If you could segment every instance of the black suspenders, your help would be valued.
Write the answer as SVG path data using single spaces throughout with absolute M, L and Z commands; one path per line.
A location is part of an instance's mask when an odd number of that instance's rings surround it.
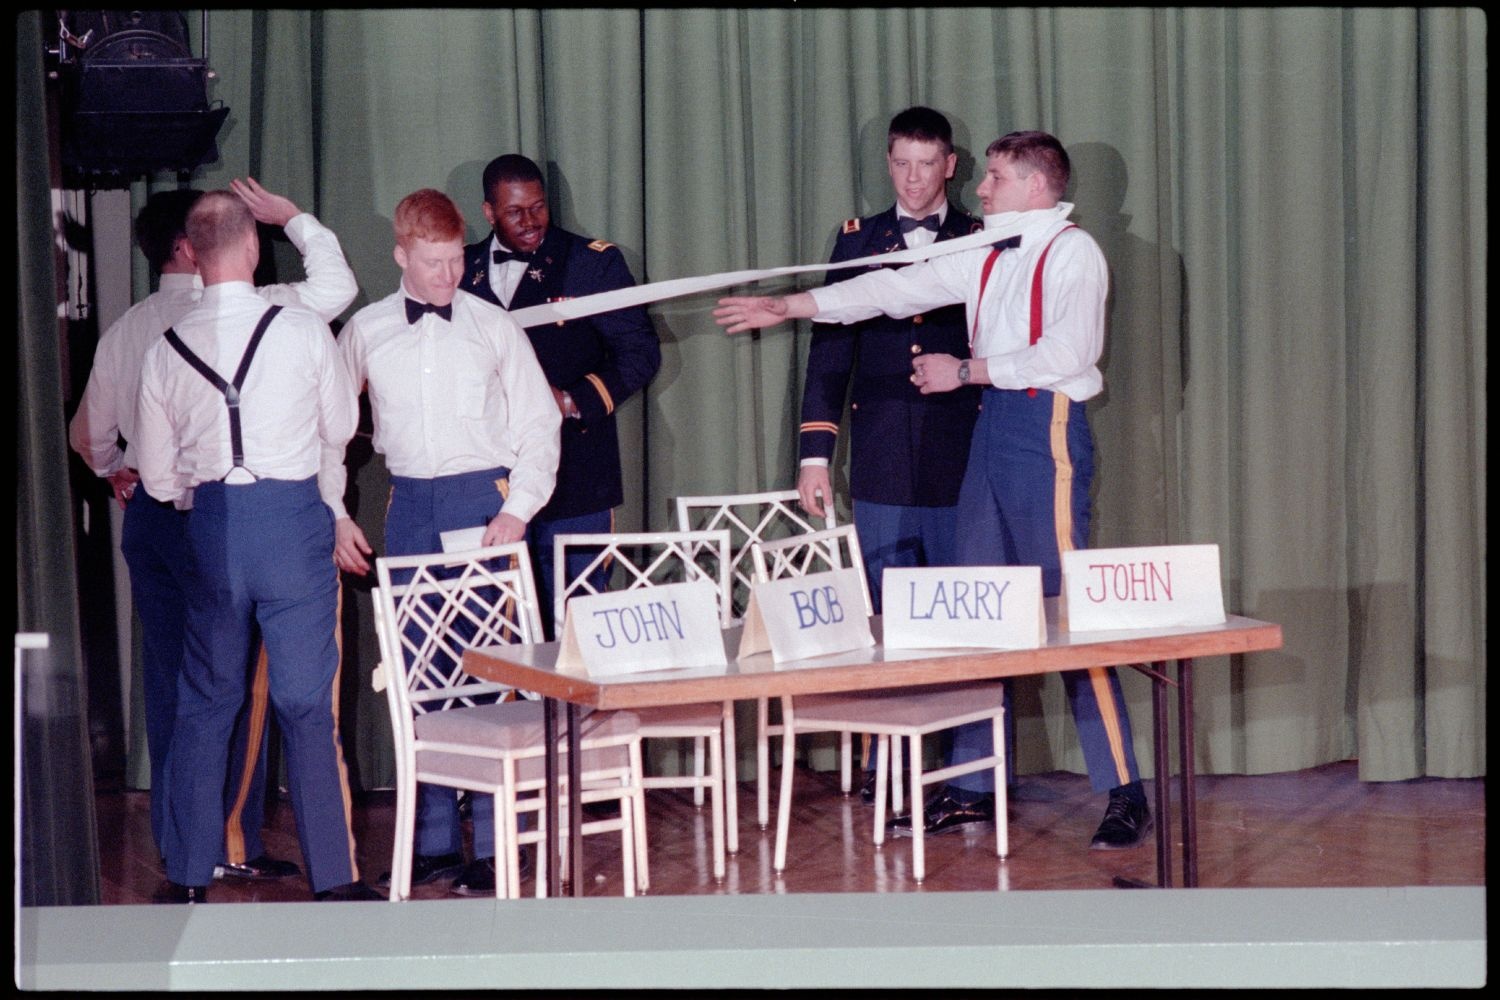
M 201 375 L 223 394 L 228 407 L 233 461 L 232 472 L 234 468 L 245 468 L 240 415 L 240 392 L 260 343 L 271 322 L 282 309 L 281 305 L 273 305 L 264 313 L 253 333 L 232 382 L 228 383 L 184 344 L 174 329 L 169 328 L 164 335 L 169 344 Z

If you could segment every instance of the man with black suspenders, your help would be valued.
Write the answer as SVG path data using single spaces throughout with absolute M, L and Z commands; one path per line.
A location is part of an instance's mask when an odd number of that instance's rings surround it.
M 164 768 L 176 712 L 177 688 L 182 662 L 187 590 L 186 512 L 138 487 L 135 411 L 143 359 L 151 346 L 198 301 L 203 288 L 184 229 L 187 213 L 203 192 L 195 190 L 168 190 L 152 194 L 136 219 L 135 238 L 152 269 L 161 275 L 157 290 L 127 311 L 100 338 L 89 380 L 69 428 L 71 446 L 98 476 L 107 479 L 125 514 L 120 546 L 129 570 L 133 603 L 141 622 L 141 672 L 147 749 L 150 762 L 150 801 L 152 836 L 160 854 L 168 807 Z M 267 752 L 266 662 L 260 656 L 249 681 L 250 695 L 235 727 L 225 794 L 225 850 L 217 875 L 261 881 L 301 875 L 297 864 L 268 855 L 262 841 Z M 329 321 L 354 299 L 358 287 L 334 234 L 284 196 L 268 191 L 251 178 L 230 184 L 258 221 L 281 227 L 302 256 L 305 281 L 258 287 L 257 294 L 268 302 L 304 306 Z
M 723 298 L 715 316 L 732 333 L 797 318 L 850 323 L 882 312 L 900 317 L 954 302 L 965 302 L 971 330 L 972 360 L 927 353 L 914 359 L 911 380 L 923 393 L 948 392 L 973 384 L 985 387 L 958 504 L 958 562 L 967 565 L 1039 565 L 1046 595 L 1059 593 L 1061 552 L 1087 546 L 1093 451 L 1084 402 L 1101 391 L 1103 383 L 1097 364 L 1103 350 L 1108 269 L 1094 239 L 1055 212 L 1071 175 L 1067 154 L 1055 136 L 1034 131 L 1009 133 L 988 146 L 986 174 L 977 191 L 987 217 L 1014 212 L 1034 221 L 1018 236 L 994 246 L 940 257 L 899 270 L 878 270 L 844 282 L 785 297 Z M 1152 826 L 1135 759 L 1127 709 L 1113 668 L 1072 671 L 1062 675 L 1095 791 L 1109 791 L 1107 812 L 1090 845 L 1096 850 L 1138 846 Z M 967 774 L 946 787 L 926 812 L 925 832 L 939 832 L 993 816 L 992 776 Z M 988 724 L 957 730 L 948 762 L 972 761 L 991 752 Z
M 283 733 L 290 795 L 314 900 L 379 899 L 379 895 L 359 881 L 351 823 L 352 807 L 337 718 L 338 626 L 333 514 L 317 488 L 323 448 L 343 449 L 357 425 L 357 399 L 328 327 L 316 314 L 298 307 L 268 306 L 251 285 L 260 250 L 252 215 L 233 193 L 207 191 L 189 212 L 186 229 L 205 287 L 201 298 L 145 356 L 137 413 L 140 482 L 154 498 L 179 503 L 192 491 L 188 530 L 190 577 L 184 659 L 173 739 L 166 766 L 171 799 L 163 844 L 169 882 L 160 902 L 204 901 L 223 842 L 223 792 L 230 731 L 245 696 L 244 676 L 257 622 L 268 653 L 270 697 Z

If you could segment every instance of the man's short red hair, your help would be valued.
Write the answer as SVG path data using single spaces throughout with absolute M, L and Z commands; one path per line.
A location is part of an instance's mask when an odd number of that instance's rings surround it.
M 405 197 L 396 208 L 394 216 L 394 228 L 397 245 L 408 248 L 412 241 L 418 239 L 430 242 L 462 241 L 465 225 L 464 220 L 455 203 L 444 192 L 425 187 Z

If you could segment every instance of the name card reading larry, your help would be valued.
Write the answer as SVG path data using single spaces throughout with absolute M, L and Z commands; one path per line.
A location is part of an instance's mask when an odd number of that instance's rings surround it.
M 1215 544 L 1074 550 L 1062 554 L 1063 597 L 1062 617 L 1069 632 L 1221 624 L 1226 621 L 1220 572 L 1219 548 Z
M 561 672 L 585 671 L 592 676 L 615 675 L 675 668 L 726 664 L 716 592 L 711 584 L 697 581 L 574 597 L 568 601 L 557 665 Z
M 1021 649 L 1041 647 L 1046 636 L 1040 567 L 967 566 L 886 568 L 883 574 L 883 605 L 884 643 L 887 648 L 971 647 Z
M 843 569 L 753 584 L 738 655 L 742 657 L 770 650 L 775 661 L 780 662 L 870 647 L 874 645 L 858 569 Z

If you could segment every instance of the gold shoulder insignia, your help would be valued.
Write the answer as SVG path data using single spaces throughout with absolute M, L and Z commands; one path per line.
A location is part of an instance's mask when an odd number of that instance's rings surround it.
M 603 240 L 596 240 L 588 244 L 588 248 L 597 252 L 601 252 L 614 246 L 614 244 Z
M 852 218 L 845 221 L 842 228 L 843 234 L 851 234 L 859 231 L 861 224 L 860 218 Z

